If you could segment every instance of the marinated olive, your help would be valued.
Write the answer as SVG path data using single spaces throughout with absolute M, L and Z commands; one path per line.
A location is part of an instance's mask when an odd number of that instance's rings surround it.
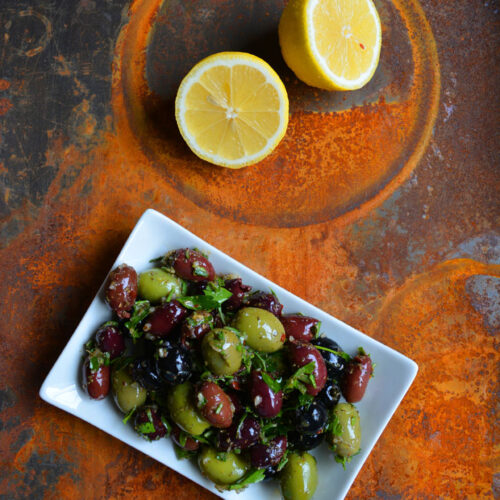
M 188 345 L 189 341 L 196 340 L 201 338 L 212 329 L 214 323 L 214 319 L 211 313 L 207 311 L 194 311 L 190 316 L 185 319 L 182 325 L 182 340 L 183 344 Z
M 159 268 L 154 268 L 140 274 L 138 280 L 138 295 L 142 298 L 154 303 L 158 303 L 163 297 L 170 296 L 173 298 L 183 295 L 184 283 L 180 278 L 171 273 Z
M 130 317 L 130 312 L 135 302 L 137 295 L 137 274 L 134 268 L 125 264 L 121 264 L 110 273 L 105 293 L 105 300 L 111 308 L 117 315 L 120 319 L 125 319 Z
M 310 500 L 313 496 L 317 487 L 318 482 L 316 460 L 313 456 L 305 452 L 301 453 L 293 452 L 288 455 L 288 461 L 281 474 L 281 487 L 283 496 L 285 500 Z
M 233 326 L 241 332 L 244 336 L 247 344 L 252 348 L 261 352 L 274 352 L 281 349 L 286 339 L 285 331 L 279 319 L 268 311 L 255 307 L 246 307 L 239 310 L 233 322 Z
M 129 372 L 129 367 L 118 370 L 114 370 L 112 374 L 112 385 L 114 398 L 118 407 L 123 413 L 127 413 L 133 409 L 141 406 L 146 402 L 147 393 L 146 389 L 140 385 L 137 381 L 134 381 Z
M 333 424 L 330 426 L 326 437 L 334 452 L 341 457 L 349 457 L 356 454 L 360 450 L 361 434 L 360 420 L 358 411 L 351 403 L 340 403 L 333 409 L 331 417 Z
M 174 387 L 169 392 L 167 396 L 167 405 L 172 419 L 181 429 L 194 436 L 201 434 L 210 427 L 210 423 L 203 418 L 198 412 L 194 403 L 194 390 L 192 385 L 188 381 Z
M 318 401 L 320 401 L 327 409 L 331 409 L 335 407 L 339 401 L 341 395 L 341 391 L 337 383 L 334 379 L 328 378 L 324 387 L 317 397 Z
M 196 393 L 196 399 L 198 408 L 205 419 L 213 426 L 219 428 L 227 428 L 231 426 L 233 417 L 234 409 L 232 405 L 231 400 L 227 394 L 215 383 L 210 381 L 204 381 Z
M 323 432 L 326 426 L 328 418 L 328 413 L 325 407 L 319 401 L 314 401 L 310 404 L 296 408 L 293 415 L 293 422 L 297 431 L 306 434 L 317 434 Z
M 215 272 L 213 266 L 204 255 L 202 255 L 200 251 L 187 249 L 178 249 L 171 257 L 173 267 L 177 275 L 184 279 L 192 281 L 213 281 L 215 278 Z
M 125 342 L 122 334 L 117 326 L 113 325 L 105 324 L 98 329 L 95 337 L 98 348 L 103 352 L 108 352 L 111 360 L 121 355 L 125 350 Z
M 312 383 L 306 384 L 308 394 L 315 396 L 322 390 L 326 382 L 327 376 L 327 371 L 323 358 L 317 349 L 311 344 L 296 342 L 291 342 L 288 347 L 289 357 L 294 367 L 300 368 L 314 361 L 314 368 L 312 374 L 314 378 L 314 384 Z
M 176 299 L 156 307 L 150 315 L 145 320 L 143 327 L 144 331 L 156 337 L 164 337 L 168 335 L 186 318 L 189 313 L 188 309 L 184 308 Z
M 287 440 L 286 436 L 280 436 L 271 440 L 266 444 L 257 444 L 251 447 L 250 450 L 251 463 L 253 467 L 260 468 L 266 468 L 270 466 L 277 466 L 281 460 L 287 448 Z
M 221 485 L 231 484 L 243 477 L 249 468 L 249 464 L 243 457 L 232 452 L 220 452 L 210 447 L 204 446 L 201 451 L 198 457 L 198 464 L 202 473 L 216 484 Z
M 232 279 L 226 280 L 224 286 L 228 291 L 232 293 L 232 296 L 223 303 L 223 309 L 226 311 L 235 311 L 239 309 L 242 305 L 246 294 L 251 290 L 250 286 L 243 284 L 241 278 Z
M 310 317 L 298 315 L 290 315 L 286 316 L 282 316 L 280 320 L 284 327 L 287 338 L 290 341 L 310 342 L 314 337 L 316 333 L 316 326 L 319 322 L 317 319 Z
M 244 450 L 255 444 L 260 439 L 260 424 L 255 418 L 248 416 L 242 421 L 234 421 L 230 428 L 225 431 L 220 432 L 218 438 L 218 447 L 220 450 L 227 451 L 234 449 Z
M 156 362 L 156 370 L 161 380 L 171 385 L 183 383 L 190 378 L 192 374 L 192 359 L 189 350 L 181 345 L 173 345 L 167 341 L 163 341 L 158 347 L 155 354 Z
M 347 362 L 342 356 L 344 352 L 336 342 L 326 337 L 320 337 L 312 341 L 315 346 L 323 347 L 330 350 L 318 349 L 320 352 L 325 362 L 329 377 L 341 380 L 344 375 Z
M 324 433 L 316 434 L 305 434 L 297 431 L 293 431 L 288 434 L 289 445 L 292 449 L 303 451 L 307 451 L 313 449 L 317 447 L 323 442 L 325 435 Z
M 257 414 L 266 418 L 272 418 L 278 415 L 281 410 L 283 401 L 283 391 L 274 392 L 263 377 L 273 380 L 267 373 L 256 370 L 251 372 L 251 398 Z
M 238 393 L 234 390 L 227 390 L 226 393 L 231 400 L 234 410 L 234 416 L 236 417 L 243 414 L 244 410 L 244 405 L 243 405 L 239 395 L 242 393 Z
M 153 406 L 144 406 L 137 411 L 134 421 L 134 427 L 137 433 L 149 441 L 155 441 L 167 435 L 169 430 L 167 422 L 160 412 L 157 406 L 151 405 Z
M 132 362 L 132 371 L 133 379 L 137 381 L 140 385 L 149 390 L 157 391 L 157 390 L 161 389 L 164 384 L 158 373 L 156 366 L 156 360 L 152 357 L 139 357 Z
M 239 338 L 231 329 L 225 328 L 212 330 L 203 337 L 201 347 L 202 354 L 205 362 L 212 373 L 216 375 L 232 375 L 240 369 L 242 361 L 242 345 Z
M 187 451 L 195 451 L 199 449 L 200 443 L 192 437 L 179 428 L 177 425 L 173 424 L 172 429 L 171 437 L 175 444 L 181 448 Z
M 279 318 L 283 309 L 283 305 L 279 301 L 275 295 L 271 293 L 267 293 L 260 291 L 249 296 L 245 302 L 245 305 L 252 307 L 261 308 L 266 310 L 270 312 Z
M 83 387 L 91 398 L 98 400 L 103 399 L 109 393 L 110 383 L 110 372 L 109 361 L 103 354 L 102 352 L 96 349 L 95 351 L 91 352 L 85 360 L 83 364 L 82 376 L 83 380 Z
M 346 400 L 351 403 L 359 402 L 363 397 L 367 386 L 373 371 L 372 362 L 370 356 L 366 355 L 358 355 L 349 362 L 347 366 L 345 375 L 342 382 L 342 392 Z

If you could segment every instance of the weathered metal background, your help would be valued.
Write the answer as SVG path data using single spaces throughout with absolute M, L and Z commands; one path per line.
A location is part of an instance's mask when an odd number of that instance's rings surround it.
M 381 63 L 373 81 L 363 90 L 348 94 L 319 92 L 298 82 L 281 60 L 275 30 L 284 1 L 134 0 L 130 6 L 122 0 L 36 1 L 1 0 L 0 5 L 0 275 L 2 298 L 0 305 L 0 498 L 177 498 L 212 498 L 206 491 L 105 434 L 39 401 L 38 388 L 74 329 L 139 215 L 148 207 L 156 208 L 224 251 L 307 300 L 415 359 L 421 368 L 416 380 L 355 482 L 349 498 L 499 498 L 500 494 L 498 439 L 498 334 L 500 330 L 499 140 L 499 1 L 377 0 L 385 32 Z M 288 133 L 276 152 L 260 164 L 236 172 L 211 167 L 196 159 L 182 142 L 173 118 L 172 100 L 181 77 L 200 57 L 221 50 L 247 50 L 266 58 L 282 76 L 290 95 L 291 117 Z

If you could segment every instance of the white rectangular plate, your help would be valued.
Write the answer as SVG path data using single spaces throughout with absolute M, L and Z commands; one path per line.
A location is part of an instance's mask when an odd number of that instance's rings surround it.
M 271 288 L 276 292 L 287 313 L 299 312 L 319 319 L 322 323 L 322 332 L 339 343 L 346 352 L 354 354 L 361 345 L 371 355 L 376 367 L 375 377 L 371 380 L 362 402 L 356 405 L 359 410 L 362 428 L 361 453 L 353 458 L 346 471 L 335 461 L 332 453 L 323 445 L 312 452 L 318 459 L 319 484 L 314 500 L 332 500 L 343 499 L 363 464 L 417 374 L 417 365 L 411 360 L 320 310 L 256 273 L 218 250 L 161 214 L 153 210 L 147 210 L 137 223 L 115 262 L 113 268 L 122 263 L 126 263 L 141 272 L 151 267 L 150 260 L 164 254 L 166 251 L 183 247 L 196 247 L 208 252 L 217 273 L 235 273 L 241 276 L 244 283 L 251 285 L 254 289 L 267 291 Z M 82 360 L 83 346 L 91 337 L 100 325 L 111 318 L 110 311 L 102 299 L 104 282 L 83 318 L 45 380 L 40 390 L 40 395 L 45 401 L 82 419 L 148 455 L 225 499 L 251 500 L 256 498 L 281 499 L 279 483 L 275 481 L 253 485 L 239 494 L 235 492 L 220 493 L 211 482 L 202 476 L 196 465 L 187 460 L 177 460 L 171 440 L 165 439 L 150 443 L 138 436 L 131 426 L 122 424 L 123 415 L 116 409 L 111 397 L 101 401 L 93 401 L 81 389 L 78 376 Z

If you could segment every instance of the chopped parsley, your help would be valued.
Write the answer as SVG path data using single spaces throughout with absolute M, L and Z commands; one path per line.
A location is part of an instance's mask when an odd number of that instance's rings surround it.
M 299 390 L 303 394 L 305 394 L 307 390 L 306 384 L 311 384 L 311 381 L 308 375 L 312 375 L 316 365 L 315 361 L 311 361 L 311 362 L 298 369 L 292 376 L 290 376 L 285 384 L 284 389 L 285 392 L 290 392 L 295 389 Z
M 131 336 L 134 342 L 143 335 L 143 331 L 137 327 L 145 317 L 150 313 L 150 302 L 146 300 L 141 301 L 136 301 L 133 307 L 132 315 L 129 320 L 125 323 L 125 327 L 129 330 Z
M 344 352 L 333 350 L 324 346 L 316 345 L 315 346 L 317 349 L 329 352 L 341 357 L 347 361 L 349 361 L 351 360 L 351 356 L 348 354 Z
M 281 389 L 281 385 L 271 377 L 265 372 L 261 372 L 262 377 L 264 381 L 268 386 L 274 393 L 278 393 Z
M 244 488 L 250 484 L 253 484 L 262 481 L 265 477 L 265 469 L 253 469 L 242 478 L 227 487 L 228 490 L 238 490 Z

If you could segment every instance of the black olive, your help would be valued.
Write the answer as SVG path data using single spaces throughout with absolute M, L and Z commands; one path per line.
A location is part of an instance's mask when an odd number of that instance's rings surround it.
M 343 376 L 345 372 L 347 364 L 347 361 L 341 356 L 332 352 L 321 349 L 318 349 L 322 356 L 325 362 L 329 378 L 333 378 L 340 380 Z M 326 348 L 340 353 L 344 352 L 336 342 L 326 337 L 320 337 L 312 341 L 314 345 Z
M 142 386 L 148 390 L 159 390 L 164 384 L 163 380 L 159 376 L 154 358 L 150 357 L 143 357 L 135 360 L 132 365 L 133 378 Z
M 192 359 L 189 350 L 181 345 L 171 345 L 168 341 L 162 343 L 157 349 L 155 354 L 156 362 L 156 367 L 159 377 L 165 382 L 172 385 L 181 384 L 190 378 L 192 373 Z
M 269 466 L 264 470 L 265 472 L 264 481 L 269 481 L 267 480 L 275 479 L 278 473 L 276 467 L 270 466 Z
M 298 433 L 314 434 L 321 433 L 327 425 L 328 413 L 324 405 L 317 401 L 313 401 L 310 405 L 301 406 L 295 409 L 293 422 Z
M 329 377 L 322 391 L 318 394 L 317 398 L 327 409 L 331 409 L 335 407 L 338 403 L 341 396 L 341 391 L 339 386 L 337 382 L 333 379 Z
M 321 444 L 324 438 L 325 433 L 313 434 L 307 434 L 299 432 L 293 431 L 288 434 L 288 438 L 290 443 L 291 448 L 303 451 L 307 451 L 315 448 Z

